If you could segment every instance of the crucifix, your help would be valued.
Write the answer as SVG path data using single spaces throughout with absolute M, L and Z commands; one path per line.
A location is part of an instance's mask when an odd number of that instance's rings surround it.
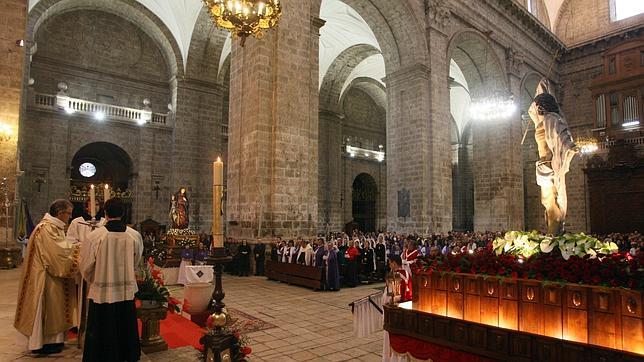
M 159 181 L 155 181 L 155 185 L 152 190 L 156 191 L 155 192 L 155 196 L 156 200 L 158 200 L 160 188 L 159 185 Z
M 41 192 L 41 186 L 46 183 L 47 183 L 46 179 L 42 176 L 39 176 L 33 181 L 38 184 L 38 192 Z

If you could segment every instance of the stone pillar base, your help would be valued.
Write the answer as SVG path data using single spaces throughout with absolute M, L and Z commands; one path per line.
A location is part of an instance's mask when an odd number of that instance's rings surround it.
M 167 350 L 168 346 L 166 342 L 160 334 L 160 320 L 166 319 L 167 309 L 161 305 L 160 307 L 150 308 L 137 308 L 137 315 L 140 320 L 141 319 L 142 324 L 141 341 L 141 350 L 147 354 Z

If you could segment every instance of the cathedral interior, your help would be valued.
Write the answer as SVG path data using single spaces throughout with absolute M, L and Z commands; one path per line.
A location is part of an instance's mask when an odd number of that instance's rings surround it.
M 0 237 L 6 250 L 17 246 L 27 217 L 37 225 L 54 199 L 69 199 L 77 212 L 89 201 L 90 184 L 125 203 L 125 222 L 140 231 L 151 225 L 159 231 L 173 229 L 169 212 L 172 196 L 183 187 L 190 202 L 186 217 L 195 233 L 212 234 L 213 222 L 221 213 L 225 238 L 230 242 L 271 243 L 276 239 L 308 238 L 356 229 L 366 233 L 388 232 L 421 235 L 455 232 L 483 233 L 516 230 L 545 232 L 547 221 L 534 171 L 540 155 L 529 110 L 539 86 L 545 81 L 580 150 L 564 176 L 567 189 L 566 231 L 598 235 L 644 231 L 644 1 L 629 0 L 282 0 L 278 26 L 242 40 L 217 26 L 204 0 L 0 0 L 0 180 Z M 223 163 L 223 210 L 214 209 L 213 163 L 219 157 Z M 364 360 L 383 360 L 381 337 L 367 341 Z M 225 286 L 253 312 L 251 300 L 234 279 L 225 279 Z M 259 350 L 249 360 L 268 360 L 297 353 L 267 354 Z M 345 313 L 348 300 L 370 293 L 365 290 L 341 297 Z M 300 360 L 323 359 L 324 355 L 300 354 Z M 329 325 L 348 336 L 335 319 Z M 267 351 L 284 346 L 265 342 Z M 644 353 L 641 338 L 634 353 Z M 0 282 L 15 289 L 9 277 Z M 229 305 L 249 313 L 230 299 Z M 346 361 L 360 358 L 346 353 Z M 325 303 L 335 303 L 324 294 Z

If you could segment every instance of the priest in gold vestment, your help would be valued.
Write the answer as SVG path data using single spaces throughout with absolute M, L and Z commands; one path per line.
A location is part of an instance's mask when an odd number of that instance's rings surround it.
M 78 247 L 70 245 L 66 240 L 65 228 L 72 212 L 72 204 L 67 200 L 56 200 L 51 205 L 49 211 L 35 228 L 28 242 L 18 293 L 18 298 L 14 326 L 20 333 L 28 337 L 28 348 L 37 353 L 46 354 L 61 352 L 66 331 L 74 326 L 77 306 L 74 277 L 78 272 Z

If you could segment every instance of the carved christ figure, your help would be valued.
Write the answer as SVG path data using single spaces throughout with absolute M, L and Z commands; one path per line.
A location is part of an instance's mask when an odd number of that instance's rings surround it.
M 536 175 L 537 183 L 541 188 L 541 201 L 545 209 L 545 215 L 548 235 L 561 235 L 564 231 L 564 224 L 567 208 L 567 201 L 565 176 L 569 169 L 570 163 L 575 155 L 579 153 L 579 149 L 574 143 L 566 121 L 562 115 L 556 100 L 553 96 L 546 91 L 547 85 L 542 81 L 537 90 L 537 94 L 528 111 L 535 126 L 535 139 L 538 145 L 539 159 L 536 164 Z
M 170 209 L 170 216 L 172 223 L 172 228 L 180 229 L 184 229 L 188 228 L 189 222 L 189 202 L 185 188 L 181 188 L 178 192 L 172 195 Z

